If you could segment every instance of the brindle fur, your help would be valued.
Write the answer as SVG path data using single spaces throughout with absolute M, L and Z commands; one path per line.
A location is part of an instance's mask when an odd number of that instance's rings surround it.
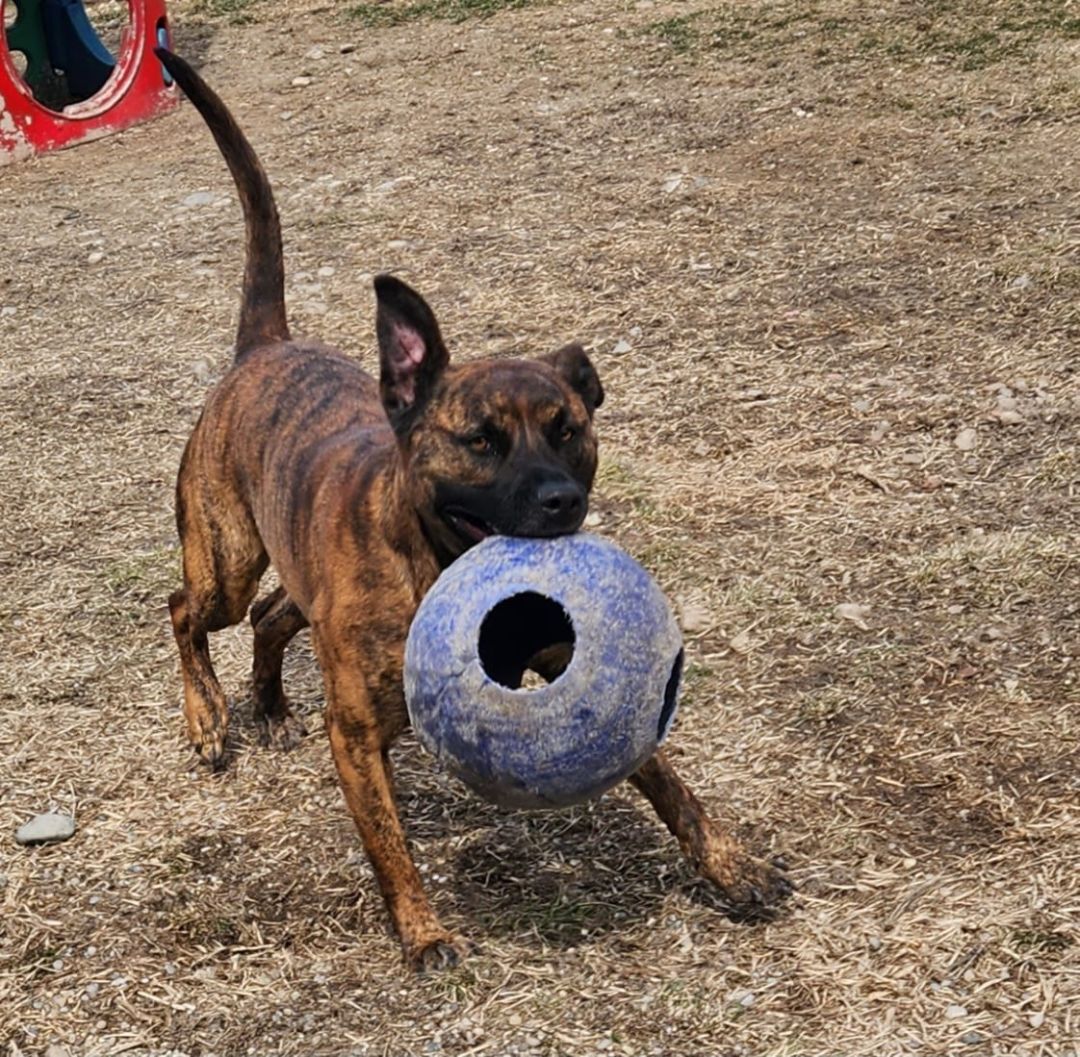
M 421 296 L 388 275 L 376 279 L 380 374 L 378 382 L 334 349 L 290 338 L 284 309 L 284 280 L 279 222 L 268 180 L 251 148 L 221 101 L 183 61 L 163 50 L 158 55 L 205 118 L 234 176 L 246 216 L 247 258 L 235 364 L 210 396 L 184 452 L 177 487 L 177 522 L 183 549 L 183 587 L 169 598 L 184 682 L 184 709 L 190 741 L 204 761 L 213 768 L 224 765 L 228 717 L 225 699 L 211 664 L 207 635 L 250 616 L 254 629 L 254 712 L 266 743 L 288 748 L 304 733 L 281 688 L 281 658 L 291 637 L 309 625 L 326 686 L 326 728 L 344 793 L 410 965 L 423 969 L 455 964 L 469 945 L 441 925 L 423 889 L 396 811 L 387 750 L 408 722 L 402 688 L 403 647 L 416 607 L 441 570 L 486 530 L 522 535 L 553 535 L 579 528 L 597 462 L 591 414 L 604 398 L 599 379 L 581 347 L 569 346 L 543 359 L 451 364 L 433 315 Z M 661 752 L 630 780 L 645 794 L 696 866 L 736 911 L 759 911 L 791 889 L 778 871 L 751 858 L 710 820 Z M 283 586 L 253 605 L 260 577 L 272 561 Z

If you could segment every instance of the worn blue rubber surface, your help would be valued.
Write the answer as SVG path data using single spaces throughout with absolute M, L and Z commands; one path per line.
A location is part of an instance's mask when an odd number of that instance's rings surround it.
M 550 540 L 491 537 L 452 563 L 425 597 L 410 628 L 405 657 L 405 688 L 410 717 L 422 743 L 451 771 L 488 800 L 510 807 L 557 807 L 592 798 L 633 772 L 649 758 L 670 728 L 676 706 L 682 655 L 681 633 L 662 593 L 646 571 L 619 547 L 599 537 L 581 533 Z M 503 600 L 533 592 L 555 601 L 570 618 L 575 641 L 571 663 L 555 681 L 537 689 L 511 689 L 488 676 L 480 657 L 480 634 L 486 616 Z M 536 627 L 513 627 L 513 616 L 500 618 L 499 637 L 512 655 L 518 637 L 524 642 L 536 634 Z

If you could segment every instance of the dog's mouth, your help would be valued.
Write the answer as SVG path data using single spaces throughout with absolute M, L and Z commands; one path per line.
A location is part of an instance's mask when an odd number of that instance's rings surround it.
M 477 543 L 497 533 L 496 528 L 486 521 L 460 508 L 445 509 L 442 513 L 443 518 L 455 533 L 462 539 L 470 543 Z

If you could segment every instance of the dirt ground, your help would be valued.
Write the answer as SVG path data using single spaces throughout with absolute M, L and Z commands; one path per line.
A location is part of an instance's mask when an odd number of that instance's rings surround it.
M 695 882 L 672 840 L 627 787 L 581 810 L 531 815 L 489 808 L 439 773 L 409 737 L 396 754 L 406 828 L 440 912 L 483 948 L 460 969 L 429 979 L 407 975 L 319 732 L 320 682 L 305 638 L 288 656 L 287 682 L 314 734 L 287 756 L 258 748 L 245 706 L 251 635 L 245 626 L 215 637 L 217 668 L 235 700 L 236 759 L 223 776 L 201 773 L 181 737 L 179 676 L 164 601 L 179 577 L 171 495 L 181 449 L 209 387 L 229 361 L 242 253 L 239 209 L 217 152 L 191 108 L 104 141 L 0 170 L 0 822 L 0 1041 L 10 1053 L 593 1055 L 1000 1054 L 1064 1057 L 1080 1052 L 1080 688 L 1078 684 L 1080 472 L 1080 6 L 1069 1 L 751 2 L 429 0 L 378 5 L 191 0 L 170 5 L 177 43 L 231 103 L 273 176 L 285 225 L 291 318 L 373 364 L 371 274 L 392 269 L 429 296 L 458 357 L 543 352 L 575 337 L 589 344 L 606 384 L 597 524 L 650 568 L 680 609 L 689 647 L 685 695 L 671 750 L 705 802 L 758 850 L 788 858 L 801 892 L 776 922 L 752 928 L 727 921 Z M 51 806 L 76 814 L 76 838 L 55 847 L 19 848 L 13 828 Z

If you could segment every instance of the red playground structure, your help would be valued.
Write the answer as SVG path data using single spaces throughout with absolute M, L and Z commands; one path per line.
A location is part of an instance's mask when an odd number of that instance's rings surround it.
M 128 22 L 122 33 L 116 56 L 103 44 L 86 13 L 82 0 L 0 0 L 4 28 L 0 33 L 0 165 L 110 134 L 168 111 L 178 103 L 178 91 L 153 53 L 153 48 L 170 44 L 164 0 L 128 0 Z

